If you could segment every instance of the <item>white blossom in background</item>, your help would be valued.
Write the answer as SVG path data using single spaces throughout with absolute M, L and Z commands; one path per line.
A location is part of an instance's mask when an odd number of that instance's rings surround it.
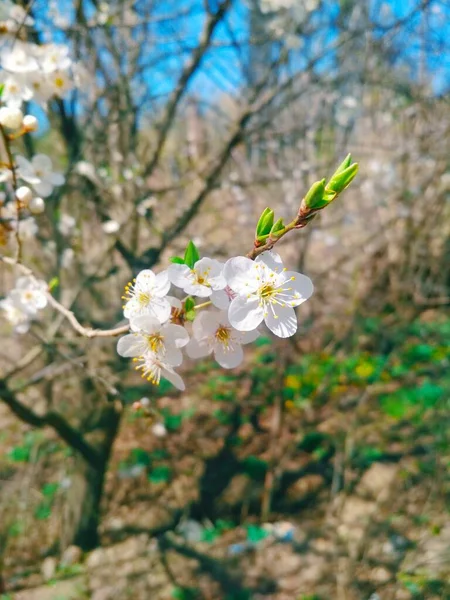
M 33 277 L 29 276 L 24 276 L 19 278 L 16 282 L 14 289 L 10 292 L 9 296 L 18 307 L 25 313 L 31 316 L 35 316 L 38 312 L 47 306 L 47 285 L 45 281 L 37 280 Z
M 156 274 L 151 269 L 147 269 L 140 272 L 135 279 L 127 284 L 123 298 L 125 302 L 124 307 L 124 316 L 129 319 L 133 319 L 141 315 L 146 314 L 152 316 L 160 322 L 163 323 L 169 319 L 171 312 L 171 305 L 166 296 L 170 288 L 170 283 L 167 271 Z
M 15 332 L 22 335 L 28 331 L 31 323 L 30 315 L 24 312 L 21 307 L 11 296 L 8 296 L 0 301 L 0 309 L 3 313 L 4 318 L 12 325 Z
M 75 251 L 71 248 L 67 248 L 62 252 L 61 261 L 61 267 L 67 269 L 68 267 L 69 269 L 72 264 L 75 256 Z
M 223 275 L 223 264 L 217 260 L 205 257 L 197 261 L 192 269 L 186 265 L 178 264 L 172 264 L 168 269 L 168 275 L 171 282 L 176 286 L 181 288 L 187 294 L 205 298 L 211 296 L 213 291 L 220 290 L 226 287 L 226 282 Z
M 130 323 L 131 333 L 126 335 L 119 339 L 117 346 L 117 351 L 120 356 L 127 357 L 139 357 L 144 355 L 149 352 L 162 358 L 173 367 L 182 365 L 183 357 L 180 348 L 184 347 L 189 341 L 189 336 L 185 328 L 179 325 L 168 323 L 162 324 L 156 319 L 149 315 L 142 315 L 133 318 Z
M 0 27 L 10 33 L 15 33 L 20 27 L 33 25 L 34 21 L 27 13 L 25 9 L 21 6 L 12 2 L 11 0 L 2 0 L 0 7 Z
M 102 226 L 103 231 L 107 234 L 112 234 L 117 233 L 120 229 L 120 225 L 117 221 L 113 220 L 108 220 L 103 223 Z
M 162 423 L 156 423 L 152 426 L 151 430 L 152 434 L 156 437 L 160 437 L 158 438 L 165 437 L 167 434 L 167 430 L 164 424 Z
M 63 236 L 67 237 L 71 236 L 74 232 L 76 227 L 76 219 L 72 216 L 66 213 L 61 213 L 58 223 L 58 230 Z
M 46 198 L 51 195 L 55 186 L 60 186 L 64 184 L 65 180 L 63 175 L 53 171 L 53 167 L 51 159 L 47 155 L 41 154 L 36 154 L 31 161 L 20 155 L 16 157 L 19 177 L 31 185 L 39 196 Z
M 5 76 L 5 74 L 0 72 L 0 81 L 4 86 L 2 96 L 2 101 L 9 107 L 20 107 L 24 101 L 29 101 L 33 96 L 33 92 L 30 86 L 28 85 L 23 77 Z
M 231 259 L 226 263 L 224 271 L 225 277 L 229 286 L 237 295 L 231 302 L 228 314 L 230 322 L 238 331 L 251 331 L 258 327 L 263 320 L 269 329 L 279 337 L 285 338 L 294 335 L 297 329 L 297 320 L 294 307 L 298 306 L 308 299 L 313 293 L 313 285 L 310 279 L 304 275 L 284 269 L 279 255 L 273 252 L 264 252 L 253 261 L 245 257 L 236 257 Z
M 255 330 L 243 332 L 235 330 L 231 325 L 226 311 L 209 310 L 199 314 L 193 323 L 193 337 L 186 348 L 187 355 L 194 359 L 208 356 L 213 353 L 215 359 L 221 367 L 228 369 L 233 368 L 239 365 L 242 361 L 244 357 L 242 346 L 252 342 L 259 336 L 259 332 Z

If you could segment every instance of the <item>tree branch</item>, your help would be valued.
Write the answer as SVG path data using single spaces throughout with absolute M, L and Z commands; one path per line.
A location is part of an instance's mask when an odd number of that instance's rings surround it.
M 58 413 L 51 411 L 42 416 L 38 415 L 24 404 L 18 400 L 14 392 L 9 388 L 4 380 L 0 378 L 0 398 L 10 409 L 16 416 L 24 422 L 34 427 L 41 428 L 48 426 L 52 428 L 69 446 L 75 450 L 91 465 L 95 467 L 100 466 L 102 461 L 102 457 L 84 438 L 80 432 L 75 429 Z
M 192 53 L 191 61 L 186 65 L 181 75 L 177 85 L 173 91 L 166 108 L 165 117 L 161 125 L 158 139 L 155 151 L 150 161 L 145 170 L 144 175 L 147 176 L 152 173 L 158 163 L 166 140 L 179 104 L 184 94 L 191 79 L 197 70 L 204 56 L 209 48 L 211 40 L 216 28 L 223 18 L 231 4 L 232 0 L 225 0 L 219 7 L 215 14 L 211 15 L 207 21 L 198 46 Z

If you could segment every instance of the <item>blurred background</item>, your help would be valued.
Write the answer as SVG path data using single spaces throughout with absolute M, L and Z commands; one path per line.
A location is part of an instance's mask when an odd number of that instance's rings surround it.
M 14 335 L 5 319 L 0 321 L 0 599 L 5 600 L 117 599 L 396 600 L 450 598 L 449 448 L 450 336 L 450 47 L 450 3 L 446 0 L 60 0 L 19 2 L 36 21 L 20 35 L 36 43 L 65 43 L 75 64 L 77 85 L 64 100 L 51 100 L 46 111 L 31 102 L 29 108 L 47 125 L 18 143 L 24 156 L 46 152 L 67 178 L 48 200 L 45 213 L 36 217 L 38 229 L 24 244 L 24 262 L 47 281 L 58 281 L 53 294 L 87 326 L 107 329 L 121 322 L 123 286 L 143 268 L 161 269 L 193 239 L 202 253 L 222 260 L 251 251 L 256 221 L 266 205 L 291 221 L 311 183 L 331 174 L 349 151 L 361 168 L 351 187 L 305 229 L 290 235 L 277 246 L 285 264 L 308 275 L 316 285 L 314 297 L 298 309 L 299 333 L 290 341 L 263 336 L 248 350 L 242 367 L 226 373 L 210 360 L 182 366 L 188 391 L 180 393 L 164 382 L 158 389 L 146 384 L 116 352 L 114 339 L 84 340 L 48 308 L 26 336 Z M 1 265 L 0 296 L 12 288 L 13 272 Z

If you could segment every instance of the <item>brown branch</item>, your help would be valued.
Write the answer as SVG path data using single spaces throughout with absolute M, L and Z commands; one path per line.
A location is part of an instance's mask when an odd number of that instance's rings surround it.
M 16 191 L 18 188 L 18 183 L 16 169 L 14 163 L 14 158 L 11 151 L 10 144 L 10 139 L 3 126 L 0 123 L 0 131 L 3 141 L 8 158 L 9 164 L 9 168 L 11 171 L 13 183 L 14 199 L 16 206 L 17 215 L 16 220 L 16 227 L 15 234 L 17 250 L 16 251 L 16 262 L 21 262 L 22 247 L 19 230 L 21 204 L 16 195 Z
M 145 170 L 144 175 L 147 176 L 152 173 L 158 163 L 179 104 L 184 94 L 191 79 L 196 72 L 204 56 L 209 48 L 212 37 L 218 25 L 222 20 L 231 4 L 231 0 L 225 0 L 218 9 L 207 21 L 198 46 L 194 50 L 190 61 L 185 67 L 166 107 L 165 117 L 160 129 L 160 132 L 155 151 L 150 161 Z
M 46 294 L 48 302 L 51 306 L 67 319 L 75 331 L 84 337 L 88 338 L 101 337 L 116 337 L 128 331 L 129 329 L 129 324 L 122 326 L 107 330 L 100 330 L 82 326 L 77 319 L 72 311 L 66 308 L 53 297 L 51 293 L 48 290 Z M 0 256 L 0 261 L 19 268 L 23 274 L 31 277 L 36 278 L 32 270 L 13 259 L 4 256 Z
M 100 465 L 102 461 L 102 457 L 84 438 L 80 432 L 75 429 L 58 413 L 51 411 L 42 416 L 38 415 L 24 404 L 18 400 L 14 391 L 9 388 L 4 380 L 0 379 L 0 398 L 10 409 L 16 416 L 24 422 L 34 427 L 41 428 L 48 426 L 52 428 L 69 446 L 75 450 L 91 465 L 95 467 Z

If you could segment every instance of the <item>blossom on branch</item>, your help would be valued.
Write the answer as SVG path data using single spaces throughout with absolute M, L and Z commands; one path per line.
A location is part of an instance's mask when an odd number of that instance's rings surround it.
M 184 347 L 189 341 L 189 336 L 185 328 L 179 325 L 168 323 L 162 324 L 156 319 L 149 315 L 142 315 L 132 319 L 130 325 L 132 333 L 123 336 L 119 341 L 117 347 L 117 351 L 120 356 L 127 357 L 139 357 L 144 355 L 149 352 L 159 356 L 172 366 L 177 366 L 181 365 L 183 358 L 180 348 Z
M 124 316 L 129 319 L 133 319 L 140 315 L 148 314 L 156 319 L 161 323 L 165 322 L 169 319 L 171 312 L 171 305 L 169 301 L 166 297 L 171 285 L 169 280 L 167 270 L 156 275 L 152 270 L 147 269 L 140 272 L 132 282 L 129 282 L 125 288 L 125 295 L 122 297 L 125 301 L 124 308 Z
M 21 179 L 32 185 L 37 194 L 43 198 L 50 196 L 55 186 L 62 186 L 66 180 L 62 174 L 54 172 L 51 159 L 47 155 L 41 154 L 36 154 L 31 161 L 20 155 L 15 158 L 18 166 L 18 173 Z
M 226 282 L 223 276 L 223 264 L 217 260 L 205 257 L 197 261 L 192 268 L 184 264 L 171 264 L 168 270 L 169 280 L 176 286 L 182 288 L 186 294 L 205 298 L 211 296 L 214 291 L 225 288 Z
M 194 337 L 189 343 L 186 348 L 187 355 L 193 359 L 205 357 L 213 353 L 216 361 L 224 368 L 228 369 L 236 367 L 242 362 L 244 355 L 242 346 L 252 342 L 259 336 L 259 332 L 255 330 L 245 332 L 237 331 L 230 323 L 226 311 L 209 310 L 199 314 L 193 324 L 193 331 Z
M 297 320 L 294 307 L 298 306 L 308 299 L 313 293 L 313 285 L 310 279 L 304 275 L 285 269 L 278 254 L 271 252 L 264 252 L 253 261 L 245 257 L 236 257 L 229 260 L 225 265 L 224 274 L 229 286 L 238 295 L 231 302 L 228 315 L 232 325 L 240 331 L 252 331 L 263 321 L 272 332 L 279 337 L 284 338 L 294 335 L 297 329 Z

